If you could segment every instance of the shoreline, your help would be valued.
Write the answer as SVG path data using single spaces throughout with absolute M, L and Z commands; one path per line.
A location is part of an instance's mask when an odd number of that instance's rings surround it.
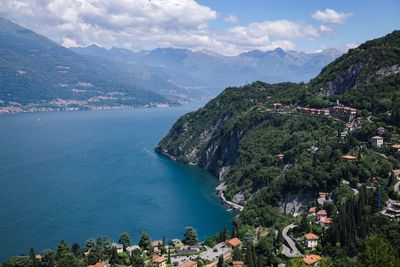
M 215 192 L 218 196 L 220 200 L 221 204 L 230 210 L 241 211 L 245 208 L 241 205 L 233 202 L 226 199 L 223 192 L 226 190 L 225 182 L 221 182 L 215 189 Z M 168 159 L 175 162 L 179 162 L 189 166 L 193 166 L 194 165 L 188 164 L 184 162 L 179 160 L 178 158 L 171 155 L 165 151 L 158 145 L 154 148 L 155 152 L 160 155 L 163 156 Z M 216 179 L 218 178 L 213 175 Z

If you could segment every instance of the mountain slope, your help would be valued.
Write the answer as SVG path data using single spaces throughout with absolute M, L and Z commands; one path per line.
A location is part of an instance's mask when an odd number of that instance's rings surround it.
M 160 48 L 150 51 L 132 52 L 128 50 L 119 48 L 105 49 L 93 45 L 85 48 L 73 48 L 73 50 L 83 55 L 87 55 L 105 58 L 111 60 L 133 64 L 138 67 L 145 66 L 152 69 L 154 74 L 160 71 L 168 76 L 170 80 L 174 80 L 183 87 L 188 88 L 195 87 L 194 89 L 208 88 L 208 90 L 215 94 L 220 92 L 222 88 L 234 85 L 241 85 L 250 81 L 261 80 L 268 82 L 274 82 L 291 81 L 296 82 L 307 81 L 319 73 L 321 68 L 341 54 L 338 50 L 331 49 L 316 53 L 306 53 L 294 51 L 284 51 L 280 48 L 270 51 L 263 52 L 255 50 L 235 56 L 225 56 L 215 53 L 207 51 L 199 51 L 195 52 L 187 49 L 169 48 Z M 186 78 L 182 82 L 182 77 Z
M 366 43 L 344 55 L 322 70 L 321 74 L 307 84 L 282 83 L 270 84 L 259 82 L 236 88 L 228 88 L 204 107 L 180 118 L 167 135 L 159 144 L 156 151 L 174 160 L 197 165 L 208 170 L 226 183 L 225 195 L 229 199 L 245 199 L 247 206 L 241 216 L 245 223 L 268 226 L 265 208 L 261 203 L 276 207 L 290 194 L 336 190 L 341 179 L 353 179 L 355 183 L 365 183 L 370 175 L 387 179 L 387 174 L 393 166 L 400 167 L 400 161 L 383 158 L 365 147 L 362 151 L 358 148 L 362 143 L 368 144 L 376 129 L 380 125 L 400 126 L 400 106 L 398 74 L 388 72 L 382 78 L 380 69 L 400 64 L 398 57 L 393 55 L 397 50 L 399 31 L 385 37 Z M 348 104 L 359 103 L 365 114 L 372 111 L 378 122 L 358 129 L 355 133 L 356 139 L 350 134 L 344 141 L 337 133 L 346 130 L 345 121 L 329 116 L 308 116 L 295 111 L 297 106 L 324 108 L 335 106 L 337 97 Z M 340 75 L 352 66 L 363 66 L 359 72 L 351 72 L 358 84 L 352 86 L 343 84 L 343 90 L 336 90 L 334 96 L 325 96 L 319 88 L 331 84 L 336 80 L 342 80 Z M 375 109 L 365 101 L 366 97 L 372 97 L 367 91 L 373 89 L 378 96 L 381 92 L 388 101 L 385 109 Z M 347 153 L 354 155 L 364 154 L 357 165 L 342 161 L 340 156 Z M 285 104 L 287 108 L 283 110 L 275 110 L 272 105 L 278 102 Z M 364 67 L 365 55 L 371 53 L 370 62 Z M 310 152 L 311 146 L 317 146 L 319 151 L 314 154 Z M 395 129 L 392 142 L 400 142 L 397 136 Z M 276 156 L 283 153 L 283 159 Z M 259 53 L 249 55 L 259 57 Z
M 123 82 L 117 68 L 112 64 L 99 64 L 58 45 L 44 37 L 10 22 L 5 19 L 0 18 L 0 99 L 6 103 L 11 102 L 17 102 L 24 105 L 32 103 L 43 103 L 58 99 L 86 101 L 92 98 L 92 103 L 96 102 L 120 105 L 142 105 L 154 102 L 169 102 L 166 98 L 156 93 L 138 88 L 134 84 Z

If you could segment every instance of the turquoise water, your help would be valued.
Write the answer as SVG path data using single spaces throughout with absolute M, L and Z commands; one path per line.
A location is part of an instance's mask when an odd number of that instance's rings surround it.
M 70 242 L 78 242 L 82 245 L 90 237 L 105 236 L 117 240 L 120 233 L 126 231 L 130 233 L 134 241 L 138 241 L 141 231 L 147 231 L 153 239 L 167 238 L 182 238 L 184 226 L 191 225 L 196 228 L 201 240 L 217 232 L 225 225 L 229 226 L 233 215 L 222 206 L 214 192 L 218 180 L 199 168 L 186 166 L 170 161 L 157 155 L 153 150 L 157 143 L 166 133 L 179 116 L 194 109 L 194 105 L 176 108 L 164 109 L 143 109 L 96 111 L 58 112 L 22 114 L 0 116 L 0 261 L 12 255 L 27 254 L 31 246 L 37 251 L 47 248 L 55 248 L 60 239 L 64 239 Z

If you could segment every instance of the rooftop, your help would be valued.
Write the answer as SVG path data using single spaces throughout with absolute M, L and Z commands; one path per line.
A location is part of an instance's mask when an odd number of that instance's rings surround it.
M 305 256 L 303 259 L 304 263 L 307 265 L 311 265 L 321 260 L 321 257 L 319 255 L 312 254 Z
M 319 238 L 320 237 L 312 233 L 308 233 L 304 235 L 304 238 L 308 240 L 318 240 Z

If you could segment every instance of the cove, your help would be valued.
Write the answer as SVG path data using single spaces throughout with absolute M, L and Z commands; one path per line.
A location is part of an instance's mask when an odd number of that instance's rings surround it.
M 106 236 L 113 240 L 117 240 L 120 233 L 126 231 L 131 234 L 133 241 L 137 242 L 142 231 L 148 232 L 153 239 L 161 239 L 182 238 L 184 227 L 190 225 L 196 228 L 201 240 L 218 232 L 225 225 L 229 227 L 234 214 L 227 211 L 220 202 L 214 190 L 218 183 L 217 179 L 198 167 L 187 166 L 168 160 L 154 153 L 154 148 L 176 120 L 183 114 L 197 109 L 199 105 L 192 104 L 168 109 L 144 109 L 32 113 L 0 116 L 0 262 L 13 255 L 27 254 L 31 246 L 38 252 L 47 248 L 55 249 L 59 241 L 63 239 L 70 243 L 77 242 L 83 245 L 86 239 L 99 236 Z

